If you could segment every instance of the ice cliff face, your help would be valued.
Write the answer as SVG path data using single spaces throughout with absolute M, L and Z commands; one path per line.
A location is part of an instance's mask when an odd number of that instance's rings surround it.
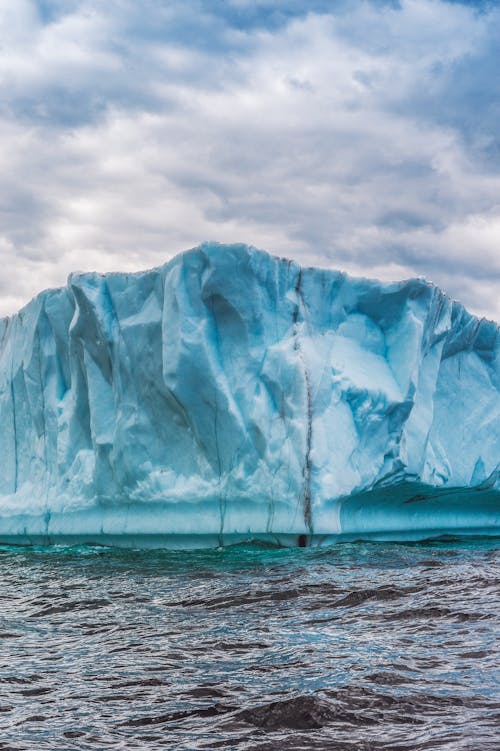
M 304 543 L 332 536 L 419 537 L 444 530 L 493 531 L 499 526 L 500 397 L 500 341 L 498 325 L 474 317 L 422 279 L 386 284 L 295 264 L 247 247 L 205 244 L 152 271 L 135 274 L 72 274 L 65 289 L 45 291 L 12 318 L 0 320 L 0 540 L 79 540 L 181 545 L 214 544 L 254 537 Z

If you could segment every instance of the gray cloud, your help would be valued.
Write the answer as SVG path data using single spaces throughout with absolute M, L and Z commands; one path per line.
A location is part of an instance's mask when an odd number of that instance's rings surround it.
M 0 313 L 10 313 L 43 287 L 63 284 L 67 273 L 75 269 L 128 270 L 159 264 L 177 252 L 207 239 L 247 242 L 310 263 L 341 267 L 352 273 L 389 279 L 424 274 L 479 313 L 500 319 L 500 161 L 496 129 L 499 101 L 496 68 L 500 13 L 494 8 L 428 0 L 393 3 L 338 3 L 333 14 L 327 2 L 172 2 L 38 2 L 0 0 L 0 261 Z

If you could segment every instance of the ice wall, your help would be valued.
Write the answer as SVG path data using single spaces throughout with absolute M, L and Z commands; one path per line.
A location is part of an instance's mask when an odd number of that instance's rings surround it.
M 0 541 L 70 539 L 171 545 L 216 544 L 253 537 L 301 543 L 338 536 L 422 536 L 441 531 L 498 531 L 500 502 L 500 338 L 497 324 L 476 318 L 423 279 L 386 284 L 307 267 L 240 245 L 205 244 L 175 258 L 161 268 L 138 274 L 74 274 L 64 289 L 44 291 L 15 316 L 0 321 Z

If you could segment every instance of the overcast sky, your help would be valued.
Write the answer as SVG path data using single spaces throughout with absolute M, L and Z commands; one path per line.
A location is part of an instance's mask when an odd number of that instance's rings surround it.
M 71 270 L 133 270 L 161 264 L 180 251 L 207 240 L 244 242 L 303 261 L 384 279 L 426 276 L 478 314 L 500 319 L 500 8 L 499 4 L 421 0 L 398 2 L 331 0 L 0 0 L 0 315 L 13 313 L 43 287 L 62 285 Z

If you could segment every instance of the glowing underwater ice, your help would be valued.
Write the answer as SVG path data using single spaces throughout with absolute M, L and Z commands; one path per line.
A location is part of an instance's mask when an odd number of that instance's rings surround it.
M 495 532 L 500 530 L 500 338 L 497 324 L 476 318 L 424 279 L 385 284 L 326 270 L 306 268 L 243 245 L 204 244 L 175 258 L 161 268 L 138 274 L 74 274 L 65 288 L 43 292 L 15 316 L 0 321 L 0 541 L 80 541 L 173 546 L 209 545 L 258 538 L 294 544 L 355 537 L 419 538 L 443 532 Z

